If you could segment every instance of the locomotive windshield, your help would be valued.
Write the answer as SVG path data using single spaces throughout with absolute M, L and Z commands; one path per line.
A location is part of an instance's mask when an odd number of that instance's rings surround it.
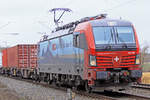
M 134 32 L 132 27 L 93 27 L 93 31 L 95 40 L 95 44 L 122 44 L 135 43 Z
M 115 31 L 116 30 L 115 34 L 116 32 L 117 43 L 135 43 L 134 35 L 134 31 L 133 31 L 132 27 L 114 27 Z
M 107 43 L 114 44 L 115 42 L 115 41 L 113 37 L 113 31 L 112 33 L 113 29 L 112 27 L 93 27 L 93 31 L 95 40 L 95 44 L 109 44 Z

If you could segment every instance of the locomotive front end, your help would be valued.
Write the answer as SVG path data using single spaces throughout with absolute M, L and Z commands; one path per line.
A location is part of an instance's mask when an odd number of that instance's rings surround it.
M 85 51 L 85 55 L 86 61 L 89 63 L 85 63 L 84 77 L 87 81 L 88 85 L 89 88 L 94 89 L 95 87 L 95 89 L 99 88 L 104 90 L 107 89 L 112 89 L 117 87 L 118 89 L 122 89 L 132 83 L 139 82 L 142 75 L 142 72 L 140 66 L 140 62 L 139 45 L 137 37 L 135 30 L 133 26 L 130 22 L 122 20 L 115 20 L 109 19 L 105 18 L 107 19 L 93 20 L 89 22 L 87 30 L 85 30 L 85 34 L 87 43 L 89 48 Z

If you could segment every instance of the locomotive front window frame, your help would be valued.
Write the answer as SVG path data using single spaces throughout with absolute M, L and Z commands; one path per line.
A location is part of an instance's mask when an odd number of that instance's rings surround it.
M 114 27 L 115 32 L 117 41 L 118 44 L 127 43 L 135 43 L 135 40 L 134 31 L 132 27 L 124 26 L 120 27 L 122 26 L 116 26 L 118 27 Z
M 98 26 L 94 26 L 96 27 L 93 27 L 93 32 L 95 43 L 96 44 L 115 44 L 114 36 L 112 32 L 113 31 L 113 27 L 101 26 L 102 27 Z
M 95 42 L 95 45 L 104 44 L 113 44 L 111 45 L 117 44 L 115 45 L 120 44 L 131 44 L 129 43 L 133 44 L 137 43 L 135 41 L 135 35 L 133 29 L 133 27 L 131 26 L 94 26 L 93 29 L 93 34 Z

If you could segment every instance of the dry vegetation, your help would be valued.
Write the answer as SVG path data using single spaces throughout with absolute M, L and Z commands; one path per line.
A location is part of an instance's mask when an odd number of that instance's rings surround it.
M 141 65 L 143 72 L 150 72 L 150 54 L 149 49 L 150 51 L 150 46 L 147 44 L 146 44 L 143 46 L 142 47 L 140 51 L 141 63 Z
M 143 72 L 142 79 L 141 80 L 143 84 L 150 84 L 150 72 Z

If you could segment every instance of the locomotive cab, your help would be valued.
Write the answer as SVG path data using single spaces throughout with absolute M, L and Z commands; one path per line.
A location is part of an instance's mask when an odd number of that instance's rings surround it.
M 122 20 L 116 20 L 104 18 L 104 19 L 93 20 L 79 24 L 75 29 L 74 36 L 74 46 L 78 48 L 84 49 L 84 61 L 85 59 L 84 66 L 83 78 L 87 83 L 89 88 L 92 89 L 97 89 L 99 88 L 105 90 L 109 89 L 114 90 L 117 86 L 117 90 L 119 90 L 123 89 L 131 83 L 138 82 L 140 82 L 140 77 L 141 79 L 142 74 L 140 66 L 139 49 L 139 45 L 136 33 L 134 28 L 131 22 Z

